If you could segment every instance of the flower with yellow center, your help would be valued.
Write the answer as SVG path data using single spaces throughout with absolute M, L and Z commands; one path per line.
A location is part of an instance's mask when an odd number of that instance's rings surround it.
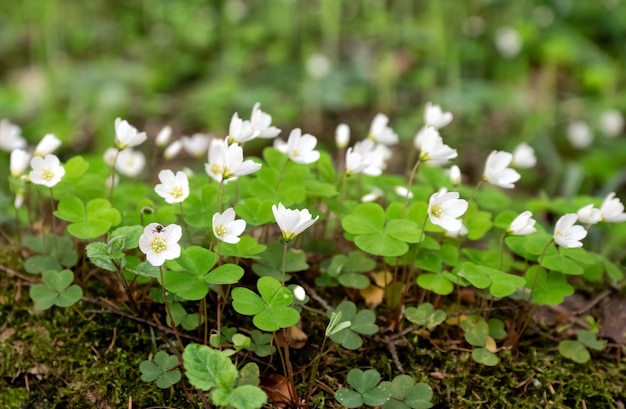
M 65 174 L 65 170 L 56 156 L 52 154 L 48 154 L 43 158 L 39 156 L 35 156 L 31 159 L 30 164 L 32 169 L 29 175 L 31 182 L 37 184 L 49 187 L 55 186 Z
M 303 210 L 285 208 L 283 204 L 279 202 L 278 206 L 274 205 L 273 204 L 272 209 L 275 219 L 281 230 L 284 238 L 286 241 L 290 241 L 309 227 L 316 221 L 318 220 L 319 216 L 314 219 L 307 209 L 301 209 Z
M 213 231 L 216 238 L 227 243 L 235 244 L 241 241 L 239 237 L 245 229 L 246 223 L 243 219 L 235 220 L 235 212 L 232 207 L 227 209 L 222 213 L 217 212 L 213 215 L 212 222 Z
M 170 170 L 161 170 L 158 176 L 161 183 L 155 186 L 155 192 L 164 199 L 168 203 L 179 203 L 184 201 L 188 197 L 190 192 L 189 187 L 188 177 L 183 171 L 179 171 L 175 174 Z
M 172 224 L 164 227 L 157 223 L 152 223 L 145 227 L 144 231 L 139 240 L 139 248 L 146 256 L 147 261 L 154 266 L 159 266 L 163 265 L 165 261 L 178 258 L 181 252 L 181 248 L 178 242 L 182 236 L 182 229 L 180 225 Z
M 459 199 L 459 192 L 449 192 L 445 189 L 441 189 L 430 197 L 428 209 L 428 215 L 431 222 L 436 225 L 440 226 L 449 232 L 457 232 L 461 230 L 463 226 L 462 222 L 457 219 L 466 212 L 468 207 L 468 202 L 463 199 Z
M 213 139 L 208 154 L 208 163 L 205 164 L 205 170 L 209 176 L 218 182 L 227 182 L 235 179 L 239 176 L 246 175 L 258 171 L 262 165 L 251 160 L 243 160 L 243 148 L 237 143 L 228 145 L 227 140 Z

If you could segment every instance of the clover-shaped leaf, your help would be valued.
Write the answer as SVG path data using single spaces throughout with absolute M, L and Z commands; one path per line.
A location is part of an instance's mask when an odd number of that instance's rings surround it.
M 564 357 L 572 360 L 575 362 L 582 364 L 588 362 L 590 358 L 590 354 L 589 352 L 583 343 L 577 340 L 564 340 L 559 343 L 558 349 L 560 354 Z
M 420 274 L 417 279 L 417 284 L 424 289 L 432 291 L 440 295 L 446 295 L 451 294 L 454 288 L 453 283 L 448 276 L 444 274 L 436 273 L 428 273 L 424 274 Z
M 168 260 L 166 265 L 172 270 L 164 272 L 164 282 L 163 284 L 166 289 L 187 300 L 198 300 L 203 298 L 208 292 L 208 285 L 210 281 L 207 274 L 217 262 L 218 258 L 217 254 L 207 249 L 197 246 L 190 246 L 182 251 L 180 257 L 174 260 Z M 240 277 L 232 282 L 236 282 Z
M 283 265 L 283 246 L 278 243 L 270 243 L 264 252 L 260 254 L 260 258 L 252 267 L 253 271 L 260 277 L 268 276 L 279 280 L 283 279 L 282 273 Z M 285 269 L 285 273 L 308 270 L 309 266 L 306 260 L 306 255 L 302 250 L 289 249 L 286 254 Z M 284 280 L 287 281 L 291 279 L 290 274 L 284 274 Z
M 480 347 L 484 347 L 487 342 L 487 338 L 489 335 L 489 327 L 487 322 L 479 315 L 476 314 L 468 316 L 461 324 L 461 327 L 465 330 L 465 338 L 468 343 L 474 346 Z
M 277 280 L 271 277 L 261 277 L 257 283 L 257 287 L 261 296 L 246 288 L 240 287 L 233 289 L 232 293 L 233 303 L 233 307 L 238 313 L 246 315 L 253 315 L 253 322 L 256 327 L 264 331 L 272 332 L 282 328 L 287 328 L 297 323 L 300 318 L 300 314 L 293 308 L 289 305 L 293 302 L 293 294 L 289 289 L 285 287 Z
M 140 379 L 145 382 L 155 382 L 157 387 L 164 389 L 168 388 L 180 381 L 182 376 L 180 370 L 174 369 L 179 363 L 178 359 L 175 355 L 170 355 L 163 351 L 160 351 L 155 354 L 153 361 L 146 360 L 140 363 L 139 368 L 142 374 Z
M 330 337 L 334 342 L 341 344 L 344 348 L 352 350 L 362 347 L 363 341 L 360 335 L 371 335 L 377 333 L 379 329 L 375 322 L 375 314 L 370 310 L 366 309 L 357 312 L 355 304 L 349 301 L 344 301 L 337 307 L 336 312 L 341 314 L 340 320 L 337 325 L 344 322 L 351 322 L 349 326 L 331 334 Z M 332 312 L 329 312 L 329 319 L 332 315 Z
M 111 207 L 111 203 L 107 200 L 102 198 L 91 199 L 86 205 L 77 196 L 69 196 L 60 201 L 54 215 L 71 223 L 67 226 L 67 231 L 76 238 L 85 240 L 95 238 L 104 234 L 113 226 L 121 223 L 121 213 L 116 209 Z
M 358 251 L 353 251 L 346 256 L 342 254 L 335 255 L 327 266 L 323 269 L 325 277 L 319 281 L 335 286 L 339 284 L 349 288 L 363 289 L 368 287 L 371 283 L 370 279 L 362 273 L 372 272 L 376 265 L 376 262 L 363 253 Z
M 497 356 L 486 348 L 481 347 L 473 350 L 471 355 L 474 361 L 482 364 L 488 366 L 494 366 L 498 364 L 500 360 Z
M 250 335 L 251 339 L 250 345 L 246 349 L 254 352 L 257 356 L 261 357 L 265 357 L 270 355 L 274 352 L 275 348 L 271 343 L 272 339 L 272 334 L 264 333 L 255 329 L 251 331 Z
M 564 298 L 574 293 L 574 289 L 566 280 L 562 273 L 558 272 L 547 272 L 544 268 L 535 265 L 529 268 L 526 273 L 526 286 L 532 289 L 534 287 L 531 301 L 540 305 L 557 305 L 563 302 Z
M 433 406 L 431 402 L 433 395 L 432 389 L 426 384 L 421 382 L 416 384 L 412 377 L 408 375 L 398 375 L 391 382 L 387 381 L 381 383 L 381 385 L 390 391 L 391 395 L 389 400 L 384 404 L 383 409 L 427 409 Z
M 405 311 L 405 317 L 411 322 L 415 324 L 427 327 L 430 330 L 443 322 L 447 317 L 446 312 L 440 309 L 435 310 L 431 303 L 423 303 L 416 307 L 408 307 Z
M 54 305 L 61 307 L 68 307 L 76 303 L 83 295 L 82 289 L 77 285 L 71 285 L 74 278 L 73 272 L 69 270 L 58 271 L 50 270 L 42 273 L 42 284 L 36 284 L 32 286 L 29 293 L 31 298 L 35 303 L 36 308 L 42 310 L 48 309 Z
M 343 387 L 338 389 L 334 398 L 347 408 L 354 408 L 359 407 L 364 404 L 371 406 L 379 406 L 388 401 L 391 395 L 391 391 L 385 386 L 379 385 L 381 377 L 379 372 L 374 369 L 363 371 L 357 368 L 354 368 L 349 371 L 347 378 L 347 382 L 353 389 Z

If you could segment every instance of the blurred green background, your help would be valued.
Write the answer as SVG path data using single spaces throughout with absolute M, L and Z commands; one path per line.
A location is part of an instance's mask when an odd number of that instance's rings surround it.
M 529 177 L 528 184 L 534 184 L 551 193 L 593 193 L 623 186 L 626 155 L 623 124 L 616 137 L 608 138 L 601 122 L 606 110 L 626 111 L 624 64 L 626 60 L 626 4 L 619 0 L 557 0 L 535 1 L 483 0 L 301 0 L 154 0 L 132 1 L 94 0 L 79 2 L 56 0 L 25 0 L 0 4 L 0 116 L 22 126 L 24 137 L 34 144 L 46 133 L 54 133 L 64 141 L 61 157 L 87 151 L 100 152 L 112 144 L 114 118 L 121 116 L 153 137 L 164 124 L 172 125 L 176 135 L 206 132 L 224 135 L 234 111 L 246 119 L 257 100 L 286 136 L 293 126 L 318 136 L 330 147 L 337 123 L 349 123 L 354 140 L 364 137 L 375 112 L 385 112 L 391 119 L 390 124 L 407 144 L 423 123 L 423 104 L 430 100 L 453 112 L 456 120 L 441 132 L 447 144 L 459 149 L 459 161 L 466 173 L 481 173 L 484 159 L 491 149 L 510 149 L 523 140 L 535 147 L 541 164 L 537 175 Z M 594 142 L 586 149 L 575 149 L 565 136 L 568 124 L 574 121 L 585 121 L 594 134 Z

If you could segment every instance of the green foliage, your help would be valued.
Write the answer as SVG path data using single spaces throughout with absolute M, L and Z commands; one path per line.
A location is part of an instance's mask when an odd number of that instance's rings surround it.
M 42 236 L 26 236 L 23 240 L 25 245 L 31 250 L 36 253 L 25 260 L 24 264 L 24 268 L 28 273 L 35 274 L 39 274 L 48 270 L 60 270 L 64 267 L 69 268 L 77 264 L 78 260 L 78 255 L 73 245 L 71 237 L 67 235 L 59 236 L 52 234 L 46 234 Z
M 397 375 L 390 383 L 389 381 L 381 382 L 380 386 L 390 391 L 390 399 L 383 404 L 383 409 L 427 409 L 433 406 L 432 402 L 433 394 L 432 390 L 427 384 L 420 382 L 416 384 L 414 380 L 408 375 Z
M 285 287 L 277 280 L 271 277 L 261 277 L 257 282 L 257 286 L 260 296 L 247 288 L 239 287 L 232 290 L 233 308 L 239 313 L 245 315 L 253 315 L 253 322 L 256 327 L 264 331 L 272 332 L 282 328 L 286 328 L 296 324 L 300 320 L 300 315 L 291 305 L 293 301 L 293 293 Z
M 404 313 L 406 318 L 411 322 L 415 324 L 427 327 L 430 330 L 439 325 L 448 317 L 444 310 L 438 309 L 436 311 L 431 303 L 423 303 L 416 307 L 410 307 L 406 308 Z
M 380 328 L 375 324 L 376 316 L 372 311 L 367 309 L 358 311 L 354 303 L 347 301 L 343 301 L 337 308 L 335 312 L 329 312 L 329 316 L 332 320 L 333 313 L 340 314 L 339 318 L 335 318 L 336 323 L 334 328 L 338 328 L 345 327 L 329 334 L 330 338 L 335 342 L 340 343 L 345 349 L 355 350 L 361 347 L 363 343 L 361 335 L 372 335 L 378 332 Z M 348 327 L 345 323 L 351 323 Z
M 388 401 L 391 396 L 391 390 L 380 384 L 381 375 L 378 371 L 371 369 L 365 371 L 355 368 L 349 371 L 347 377 L 347 382 L 353 388 L 340 387 L 335 394 L 335 399 L 347 408 L 356 408 L 365 404 L 369 406 L 379 406 Z
M 35 303 L 36 308 L 42 310 L 48 309 L 54 305 L 61 307 L 70 307 L 80 300 L 83 294 L 82 288 L 77 285 L 71 285 L 74 279 L 74 273 L 70 270 L 62 270 L 60 271 L 50 270 L 42 273 L 42 284 L 36 284 L 31 287 L 29 293 L 31 298 Z
M 283 245 L 279 243 L 269 243 L 265 251 L 260 254 L 260 258 L 253 264 L 252 269 L 259 277 L 272 277 L 278 280 L 282 280 L 283 256 Z M 306 270 L 309 266 L 306 260 L 306 254 L 300 250 L 292 249 L 288 249 L 286 256 L 285 267 L 285 275 L 284 280 L 287 281 L 291 279 L 291 275 L 289 273 Z
M 179 364 L 178 358 L 163 351 L 159 351 L 153 356 L 153 361 L 147 360 L 143 361 L 139 366 L 141 373 L 141 380 L 145 382 L 155 382 L 156 386 L 163 389 L 169 388 L 180 381 L 182 377 L 180 370 L 174 368 L 178 366 Z
M 315 281 L 320 285 L 334 286 L 341 285 L 349 288 L 362 289 L 368 287 L 371 282 L 369 278 L 362 273 L 372 272 L 376 265 L 375 261 L 361 252 L 353 251 L 346 256 L 342 254 L 335 255 L 323 268 L 323 275 Z
M 88 201 L 86 205 L 77 197 L 73 196 L 69 196 L 60 201 L 57 209 L 54 213 L 55 216 L 70 223 L 67 228 L 68 232 L 75 237 L 83 240 L 96 238 L 108 232 L 111 227 L 121 223 L 121 215 L 117 209 L 111 207 L 111 203 L 106 199 L 98 198 Z
M 219 407 L 233 407 L 237 409 L 258 409 L 267 402 L 267 396 L 263 390 L 256 386 L 250 375 L 256 373 L 258 376 L 258 369 L 252 372 L 249 367 L 245 372 L 245 383 L 241 380 L 240 375 L 235 366 L 228 357 L 224 356 L 220 351 L 211 349 L 207 346 L 196 344 L 188 344 L 183 353 L 183 362 L 186 376 L 191 384 L 197 388 L 211 392 L 210 396 L 213 404 Z M 258 386 L 258 377 L 256 382 Z

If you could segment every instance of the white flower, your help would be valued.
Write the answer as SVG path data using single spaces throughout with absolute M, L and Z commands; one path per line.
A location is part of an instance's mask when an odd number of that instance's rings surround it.
M 31 155 L 27 151 L 20 149 L 15 149 L 11 151 L 10 158 L 10 171 L 12 176 L 16 178 L 22 175 L 26 170 L 30 164 Z
M 234 180 L 239 176 L 246 175 L 257 171 L 261 168 L 261 164 L 256 163 L 251 160 L 243 161 L 243 150 L 237 142 L 228 146 L 226 140 L 214 139 L 211 143 L 208 155 L 209 162 L 205 164 L 205 169 L 208 175 L 218 182 Z
M 382 113 L 378 113 L 374 118 L 370 126 L 368 137 L 374 141 L 374 142 L 379 143 L 386 145 L 393 145 L 398 143 L 398 136 L 391 128 L 387 126 L 388 122 L 388 117 Z
M 288 152 L 288 147 L 287 142 L 280 138 L 276 138 L 273 142 L 273 147 L 280 152 L 286 155 Z
M 176 140 L 167 146 L 163 153 L 164 158 L 167 159 L 171 159 L 178 155 L 182 149 L 183 148 L 183 144 L 181 140 Z M 206 153 L 206 151 L 202 153 Z
M 581 225 L 575 225 L 577 219 L 577 215 L 573 213 L 563 215 L 556 223 L 553 238 L 558 245 L 568 248 L 573 248 L 582 247 L 582 243 L 580 240 L 587 236 L 587 231 Z
M 183 148 L 191 155 L 195 157 L 200 157 L 206 154 L 209 148 L 211 141 L 211 136 L 206 134 L 200 133 L 194 133 L 191 137 L 187 136 L 182 136 L 181 141 Z
M 260 103 L 257 102 L 253 107 L 250 121 L 251 125 L 254 130 L 259 132 L 258 135 L 259 138 L 273 138 L 279 135 L 281 131 L 280 129 L 271 125 L 272 121 L 272 117 L 268 114 L 264 112 L 260 109 Z
M 279 202 L 278 206 L 274 205 L 272 207 L 273 214 L 278 225 L 282 232 L 283 236 L 286 241 L 290 241 L 309 227 L 316 221 L 318 220 L 319 216 L 314 219 L 307 209 L 298 210 L 298 209 L 286 209 L 283 204 Z
M 234 113 L 229 126 L 229 130 L 228 143 L 244 143 L 255 138 L 259 135 L 260 131 L 253 128 L 251 122 L 247 120 L 242 120 L 238 115 L 238 113 Z
M 21 135 L 21 130 L 19 126 L 13 124 L 9 121 L 5 119 L 0 121 L 0 149 L 9 152 L 13 151 L 15 149 L 21 149 L 25 148 L 27 144 L 25 139 Z
M 420 160 L 426 162 L 436 165 L 441 165 L 446 163 L 451 159 L 455 159 L 458 155 L 456 149 L 452 149 L 447 145 L 443 143 L 443 140 L 438 131 L 432 127 L 427 127 L 424 131 L 420 148 Z
M 521 51 L 522 45 L 522 41 L 520 36 L 518 32 L 514 28 L 509 26 L 505 26 L 500 28 L 496 30 L 495 37 L 495 44 L 498 51 L 501 55 L 507 58 L 511 58 L 517 55 Z
M 520 214 L 512 221 L 507 230 L 508 233 L 519 236 L 526 235 L 536 232 L 536 228 L 534 226 L 536 222 L 532 217 L 532 212 L 528 211 L 524 211 L 524 212 Z
M 523 142 L 516 146 L 512 153 L 513 157 L 511 165 L 518 168 L 531 168 L 535 166 L 537 161 L 534 150 L 531 146 Z
M 487 159 L 483 176 L 484 180 L 492 184 L 500 187 L 509 189 L 514 188 L 514 183 L 518 181 L 521 177 L 519 173 L 513 169 L 509 168 L 513 158 L 512 154 L 504 151 L 492 151 Z
M 157 147 L 162 147 L 168 144 L 171 138 L 172 133 L 172 129 L 171 126 L 167 125 L 160 130 L 155 139 L 155 143 Z
M 603 112 L 600 117 L 600 128 L 605 135 L 609 138 L 614 138 L 621 134 L 624 128 L 624 118 L 621 112 L 615 109 L 611 109 Z
M 24 202 L 25 197 L 25 193 L 23 188 L 20 188 L 16 193 L 16 195 L 14 201 L 14 206 L 16 209 L 20 209 L 22 206 Z
M 342 149 L 346 148 L 349 142 L 350 138 L 350 127 L 346 124 L 342 123 L 337 126 L 335 134 L 335 140 L 337 148 Z
M 299 301 L 304 301 L 306 298 L 306 292 L 302 286 L 298 285 L 297 285 L 293 287 L 293 293 L 295 298 Z
M 306 71 L 312 78 L 316 79 L 320 79 L 326 77 L 330 73 L 331 67 L 331 63 L 328 57 L 322 54 L 316 53 L 308 57 L 306 63 Z
M 103 155 L 103 158 L 106 164 L 110 167 L 114 166 L 116 161 L 117 161 L 117 157 L 120 151 L 116 148 L 111 147 L 106 150 Z
M 600 208 L 601 215 L 602 217 L 602 221 L 609 222 L 619 222 L 626 221 L 626 214 L 624 211 L 624 206 L 620 200 L 620 199 L 615 197 L 615 192 L 611 192 L 605 199 Z
M 574 148 L 579 149 L 585 149 L 590 146 L 593 140 L 593 134 L 590 128 L 586 122 L 580 121 L 574 121 L 569 124 L 567 128 L 567 137 L 570 142 Z
M 460 230 L 452 231 L 448 231 L 447 229 L 444 233 L 445 236 L 452 238 L 456 238 L 464 236 L 466 236 L 469 232 L 466 226 L 463 223 Z
M 580 221 L 586 224 L 596 224 L 602 220 L 602 213 L 600 209 L 594 208 L 593 204 L 588 204 L 590 205 L 585 206 L 577 211 L 577 216 Z
M 361 202 L 365 203 L 372 202 L 376 201 L 383 193 L 382 189 L 377 188 L 373 188 L 373 189 L 370 193 L 366 194 L 361 198 Z
M 346 166 L 346 171 L 347 175 L 352 175 L 361 173 L 370 166 L 370 162 L 359 153 L 357 152 L 353 152 L 353 148 L 351 147 L 347 149 L 345 158 Z
M 294 128 L 290 134 L 287 143 L 287 154 L 292 161 L 302 164 L 309 164 L 315 162 L 319 159 L 320 155 L 319 151 L 314 150 L 317 143 L 317 138 L 309 134 L 302 135 L 300 128 Z
M 351 152 L 361 154 L 363 161 L 367 161 L 371 164 L 363 170 L 362 173 L 371 176 L 379 176 L 386 167 L 386 162 L 391 156 L 391 152 L 388 147 L 382 144 L 378 144 L 370 139 L 365 139 L 355 144 Z
M 65 169 L 60 163 L 58 157 L 52 154 L 49 154 L 44 157 L 36 156 L 32 158 L 30 164 L 32 169 L 29 174 L 29 178 L 32 183 L 49 187 L 53 187 L 61 180 L 65 173 Z
M 414 194 L 404 186 L 395 186 L 394 188 L 394 192 L 400 196 L 404 198 L 406 198 L 410 199 L 414 197 Z
M 170 204 L 183 202 L 189 195 L 189 184 L 187 176 L 184 171 L 179 171 L 175 174 L 170 170 L 161 170 L 158 175 L 158 177 L 161 183 L 155 186 L 155 192 L 160 196 L 165 199 L 166 202 Z
M 131 149 L 126 149 L 121 151 L 120 151 L 117 157 L 116 165 L 116 169 L 122 174 L 129 177 L 134 177 L 140 174 L 143 169 L 144 169 L 146 161 L 145 155 L 142 152 Z
M 164 227 L 157 223 L 152 223 L 145 227 L 143 234 L 139 237 L 139 248 L 146 256 L 148 262 L 154 266 L 162 266 L 166 260 L 170 260 L 178 258 L 181 252 L 181 248 L 178 242 L 182 236 L 182 229 L 180 225 L 172 224 Z
M 237 244 L 240 240 L 239 236 L 242 234 L 246 227 L 246 221 L 241 219 L 235 220 L 235 212 L 232 207 L 227 209 L 222 213 L 217 212 L 213 215 L 212 222 L 212 227 L 215 237 L 222 241 L 232 244 Z
M 61 145 L 61 141 L 53 134 L 46 134 L 38 144 L 35 149 L 33 155 L 42 157 L 52 153 Z
M 116 140 L 115 141 L 118 149 L 122 150 L 142 144 L 147 138 L 146 132 L 138 132 L 138 130 L 127 122 L 127 121 L 120 118 L 116 118 L 115 123 Z
M 428 211 L 429 218 L 433 224 L 438 225 L 449 232 L 454 232 L 461 231 L 463 224 L 457 218 L 463 215 L 467 211 L 468 203 L 465 199 L 459 199 L 460 196 L 458 192 L 447 192 L 444 188 L 431 196 L 429 200 Z
M 461 184 L 462 179 L 462 175 L 460 169 L 457 165 L 453 165 L 448 171 L 448 175 L 452 184 L 455 186 Z
M 431 126 L 437 129 L 440 129 L 446 126 L 452 121 L 453 117 L 452 113 L 447 111 L 444 113 L 439 105 L 435 105 L 428 101 L 425 106 L 424 119 L 427 126 Z

